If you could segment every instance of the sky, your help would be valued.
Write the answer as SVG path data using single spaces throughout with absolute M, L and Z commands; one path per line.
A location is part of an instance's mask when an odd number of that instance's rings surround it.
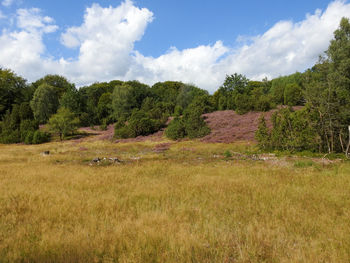
M 194 84 L 213 93 L 223 82 L 226 76 L 235 73 L 243 74 L 253 80 L 269 79 L 298 71 L 302 72 L 315 64 L 327 48 L 342 17 L 350 17 L 350 2 L 345 0 L 328 1 L 324 0 L 265 1 L 251 0 L 133 0 L 109 0 L 93 1 L 89 0 L 53 1 L 31 0 L 0 0 L 0 67 L 10 69 L 30 82 L 34 81 L 48 74 L 61 74 L 79 87 L 93 83 L 114 80 L 137 80 L 152 85 L 157 82 L 171 80 Z

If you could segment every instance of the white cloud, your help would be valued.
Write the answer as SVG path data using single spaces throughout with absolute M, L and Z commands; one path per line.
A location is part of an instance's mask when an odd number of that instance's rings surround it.
M 44 17 L 40 15 L 41 11 L 41 10 L 37 8 L 34 8 L 30 9 L 18 9 L 17 12 L 17 27 L 20 29 L 31 32 L 36 31 L 38 31 L 44 33 L 50 33 L 55 32 L 58 28 L 58 26 L 51 24 L 55 21 L 53 19 L 47 16 Z
M 131 1 L 127 0 L 119 6 L 115 8 L 111 7 L 103 8 L 97 4 L 93 4 L 90 8 L 87 8 L 84 18 L 84 22 L 81 26 L 68 28 L 66 32 L 62 34 L 61 41 L 66 47 L 71 48 L 79 47 L 79 56 L 77 60 L 69 61 L 60 61 L 65 65 L 68 75 L 71 67 L 80 69 L 75 72 L 73 78 L 80 83 L 90 83 L 99 80 L 109 80 L 116 76 L 122 78 L 131 66 L 132 56 L 130 55 L 134 48 L 134 42 L 140 40 L 144 33 L 147 26 L 153 19 L 153 13 L 144 8 L 142 9 L 135 7 Z
M 79 86 L 84 85 L 97 81 L 106 81 L 114 79 L 137 79 L 148 84 L 152 84 L 158 81 L 177 80 L 193 83 L 210 91 L 215 91 L 224 79 L 226 74 L 241 73 L 252 79 L 261 79 L 266 76 L 270 78 L 303 70 L 313 65 L 328 46 L 334 31 L 338 26 L 342 16 L 350 17 L 350 5 L 343 1 L 332 2 L 325 11 L 318 10 L 313 14 L 308 14 L 303 21 L 298 22 L 288 21 L 280 21 L 263 34 L 250 37 L 240 37 L 242 47 L 234 49 L 227 47 L 220 41 L 210 45 L 204 45 L 183 50 L 172 47 L 164 54 L 156 58 L 144 56 L 134 48 L 134 43 L 142 38 L 146 28 L 153 18 L 152 12 L 145 8 L 138 8 L 130 0 L 126 0 L 120 6 L 103 8 L 97 3 L 86 9 L 83 22 L 80 26 L 68 28 L 61 36 L 61 42 L 66 48 L 78 48 L 79 54 L 76 58 L 62 58 L 58 59 L 48 58 L 43 40 L 44 34 L 56 31 L 57 27 L 53 19 L 42 15 L 39 9 L 21 9 L 17 11 L 17 31 L 11 32 L 4 30 L 0 36 L 0 66 L 9 68 L 32 81 L 49 73 L 54 74 L 62 74 Z
M 226 74 L 241 73 L 252 79 L 260 80 L 266 77 L 270 78 L 305 70 L 314 64 L 327 48 L 335 30 L 339 25 L 342 16 L 350 17 L 350 5 L 342 1 L 336 1 L 331 3 L 325 11 L 318 10 L 312 15 L 308 14 L 303 21 L 295 23 L 291 21 L 281 21 L 277 23 L 264 34 L 253 37 L 240 37 L 240 41 L 247 38 L 250 43 L 237 49 L 229 49 L 218 42 L 214 45 L 205 46 L 179 51 L 175 49 L 157 58 L 144 57 L 140 54 L 136 55 L 136 66 L 129 71 L 129 78 L 137 78 L 150 83 L 172 79 L 181 80 L 194 83 L 212 92 L 216 90 L 224 80 Z
M 220 58 L 230 50 L 223 45 L 222 41 L 218 41 L 213 45 L 195 47 L 197 48 L 187 49 L 180 51 L 175 48 L 171 48 L 167 53 L 157 58 L 145 57 L 141 53 L 136 52 L 134 63 L 127 75 L 127 79 L 132 79 L 137 78 L 141 81 L 149 83 L 154 83 L 158 81 L 173 80 L 179 80 L 188 83 L 194 83 L 198 86 L 208 88 L 216 86 L 221 79 L 221 74 L 218 67 Z
M 48 65 L 55 63 L 43 58 L 46 48 L 43 42 L 43 35 L 46 33 L 52 32 L 56 30 L 57 26 L 47 22 L 45 20 L 40 14 L 40 9 L 19 9 L 16 14 L 18 30 L 11 32 L 7 30 L 3 30 L 0 36 L 0 44 L 1 48 L 0 55 L 1 66 L 5 68 L 10 68 L 19 74 L 31 80 L 33 80 L 42 76 L 42 74 L 49 73 L 52 67 Z

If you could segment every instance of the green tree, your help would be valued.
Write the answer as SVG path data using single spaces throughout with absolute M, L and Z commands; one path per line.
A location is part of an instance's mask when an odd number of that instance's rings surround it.
M 54 89 L 57 94 L 58 98 L 61 98 L 63 94 L 72 89 L 74 89 L 74 84 L 70 83 L 65 77 L 58 75 L 46 75 L 46 76 L 32 83 L 32 84 L 35 88 L 36 89 L 40 87 L 41 85 L 46 84 L 52 87 L 54 87 Z
M 40 86 L 39 86 L 35 92 L 32 100 L 30 103 L 30 105 L 33 111 L 35 119 L 39 121 L 39 123 L 45 123 L 50 117 L 50 116 L 56 112 L 59 105 L 58 97 L 54 87 L 51 86 L 45 83 Z
M 302 94 L 302 90 L 300 86 L 295 83 L 290 83 L 285 86 L 284 93 L 284 105 L 293 106 L 297 105 L 301 105 L 302 99 L 303 99 Z
M 264 115 L 261 115 L 259 119 L 259 122 L 258 129 L 255 134 L 255 138 L 258 142 L 258 145 L 260 149 L 264 150 L 268 150 L 270 147 L 270 139 L 271 141 L 270 134 L 269 129 L 268 129 Z
M 64 137 L 70 134 L 73 134 L 77 128 L 79 124 L 79 120 L 69 109 L 65 108 L 60 108 L 57 113 L 50 118 L 48 123 L 51 131 L 59 134 L 60 140 L 64 139 Z
M 12 111 L 12 106 L 15 104 L 20 104 L 24 99 L 23 94 L 27 87 L 26 82 L 22 77 L 18 76 L 10 70 L 6 69 L 0 69 L 0 121 L 4 115 L 8 110 Z
M 165 135 L 170 139 L 175 140 L 183 138 L 186 136 L 186 132 L 185 125 L 183 121 L 180 117 L 175 117 L 170 123 L 165 131 Z
M 63 107 L 68 109 L 72 112 L 76 114 L 78 114 L 81 112 L 80 101 L 80 97 L 78 92 L 75 88 L 71 88 L 63 94 L 59 101 L 60 103 L 60 107 Z
M 112 106 L 112 94 L 108 92 L 103 94 L 102 94 L 97 105 L 98 116 L 99 120 L 108 119 L 106 120 L 110 119 L 111 116 L 113 111 Z

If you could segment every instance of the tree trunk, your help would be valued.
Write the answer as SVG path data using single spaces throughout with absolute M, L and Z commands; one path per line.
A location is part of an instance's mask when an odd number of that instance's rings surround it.
M 342 136 L 342 130 L 340 130 L 339 134 L 339 138 L 342 150 L 342 152 L 345 152 L 343 141 Z
M 349 154 L 350 144 L 350 125 L 348 126 L 349 132 L 348 145 L 347 146 L 345 154 L 347 158 L 349 158 Z

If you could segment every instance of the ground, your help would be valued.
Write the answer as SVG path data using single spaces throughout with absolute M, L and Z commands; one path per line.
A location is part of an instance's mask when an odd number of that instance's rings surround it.
M 198 140 L 170 141 L 159 135 L 154 140 L 126 141 L 113 142 L 102 139 L 109 131 L 81 139 L 37 145 L 0 145 L 0 262 L 350 262 L 350 162 L 340 159 L 328 159 L 308 154 L 291 155 L 284 153 L 263 154 L 258 151 L 253 141 L 236 141 L 232 143 L 209 143 Z M 50 150 L 49 155 L 43 153 Z

